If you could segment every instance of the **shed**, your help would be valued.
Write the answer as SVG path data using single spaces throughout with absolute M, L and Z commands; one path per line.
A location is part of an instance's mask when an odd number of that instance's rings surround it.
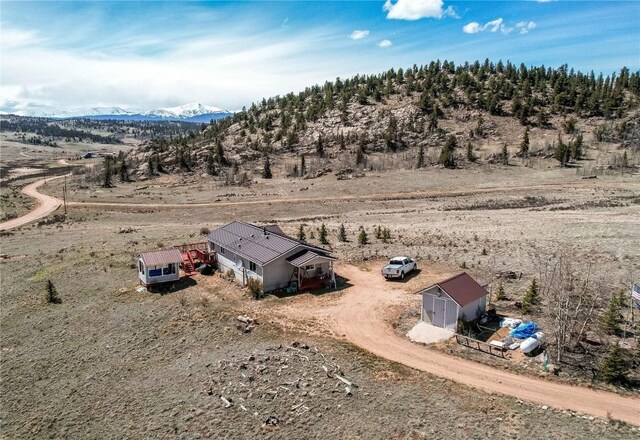
M 452 277 L 437 283 L 418 292 L 422 297 L 421 320 L 436 326 L 455 331 L 459 320 L 471 321 L 476 319 L 485 312 L 488 293 L 485 288 L 464 271 Z
M 139 278 L 144 285 L 150 285 L 160 283 L 176 281 L 180 280 L 180 274 L 179 270 L 180 264 L 183 260 L 180 250 L 173 248 L 171 249 L 147 252 L 139 254 L 138 262 Z
M 208 236 L 208 251 L 216 253 L 219 269 L 224 272 L 233 273 L 235 278 L 245 286 L 249 278 L 257 278 L 262 284 L 264 293 L 287 287 L 294 280 L 301 290 L 308 288 L 314 289 L 323 287 L 327 284 L 335 284 L 335 277 L 333 271 L 333 262 L 337 259 L 327 250 L 301 241 L 287 235 L 276 225 L 257 226 L 241 221 L 235 221 L 210 232 Z

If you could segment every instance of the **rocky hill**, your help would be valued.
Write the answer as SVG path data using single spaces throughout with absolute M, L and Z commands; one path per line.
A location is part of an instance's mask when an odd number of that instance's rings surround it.
M 315 177 L 329 171 L 427 167 L 438 164 L 449 167 L 467 166 L 471 162 L 507 163 L 514 157 L 547 159 L 556 165 L 565 166 L 581 160 L 600 144 L 619 150 L 619 155 L 609 155 L 608 160 L 624 166 L 634 162 L 640 148 L 640 123 L 638 110 L 640 97 L 640 73 L 623 68 L 616 74 L 607 77 L 577 72 L 565 65 L 557 69 L 488 62 L 456 66 L 451 62 L 432 62 L 428 65 L 388 71 L 378 75 L 353 77 L 310 87 L 299 93 L 265 99 L 227 119 L 213 122 L 190 134 L 170 141 L 158 140 L 144 144 L 128 158 L 138 176 L 151 177 L 161 172 L 192 172 L 207 173 L 229 183 L 243 183 L 257 176 Z

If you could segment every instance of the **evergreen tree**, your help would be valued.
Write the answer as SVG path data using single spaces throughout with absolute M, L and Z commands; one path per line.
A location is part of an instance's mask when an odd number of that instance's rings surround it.
M 321 133 L 318 137 L 318 139 L 316 145 L 316 152 L 319 157 L 322 158 L 325 156 L 324 143 L 323 138 L 322 140 L 322 135 Z
M 579 133 L 574 140 L 571 145 L 571 158 L 575 160 L 579 160 L 582 158 L 583 142 L 583 137 L 582 133 Z
M 466 156 L 468 161 L 471 162 L 475 162 L 477 159 L 473 151 L 473 147 L 471 142 L 469 141 L 467 144 L 467 149 Z
M 506 299 L 506 295 L 502 281 L 500 281 L 500 282 L 497 289 L 495 293 L 495 299 L 498 301 Z
M 208 174 L 212 176 L 214 176 L 218 175 L 217 167 L 216 166 L 214 154 L 210 151 L 209 152 L 207 156 L 206 169 Z
M 49 279 L 47 282 L 45 292 L 45 299 L 47 303 L 54 304 L 59 304 L 62 302 L 57 292 L 57 290 L 51 280 Z
M 503 144 L 501 155 L 503 165 L 509 165 L 509 157 L 508 148 L 506 143 Z
M 320 228 L 319 231 L 319 240 L 321 244 L 325 245 L 329 244 L 329 242 L 327 236 L 327 231 L 326 227 L 324 223 L 322 223 Z
M 434 108 L 429 118 L 429 120 L 428 131 L 432 133 L 438 130 L 438 113 L 436 108 Z
M 368 238 L 368 236 L 365 229 L 363 228 L 362 227 L 358 236 L 358 244 L 361 245 L 365 245 L 369 243 Z
M 300 176 L 304 176 L 306 173 L 306 165 L 305 156 L 303 153 L 301 156 L 300 172 Z
M 264 166 L 262 173 L 262 177 L 265 179 L 270 179 L 273 177 L 270 165 L 270 160 L 268 155 L 265 155 Z
M 620 330 L 620 326 L 623 322 L 622 310 L 623 302 L 622 292 L 620 294 L 612 296 L 607 307 L 601 315 L 599 321 L 601 329 L 608 334 L 617 334 Z
M 361 144 L 356 153 L 356 165 L 365 165 L 366 159 L 366 152 L 363 145 L 362 146 Z
M 561 166 L 565 166 L 568 161 L 570 156 L 570 152 L 568 147 L 563 141 L 559 132 L 558 135 L 558 141 L 554 152 L 553 157 L 560 162 Z
M 341 242 L 346 242 L 347 240 L 346 231 L 344 225 L 345 224 L 341 224 L 339 228 L 338 235 L 338 240 Z
M 526 293 L 525 294 L 522 301 L 522 311 L 527 314 L 531 309 L 533 305 L 537 304 L 538 300 L 538 286 L 536 278 L 533 278 Z
M 304 226 L 305 225 L 301 224 L 297 235 L 297 239 L 300 241 L 305 241 L 306 239 L 306 235 L 304 230 Z
M 455 168 L 456 164 L 455 157 L 455 148 L 457 147 L 457 143 L 456 139 L 454 135 L 449 135 L 446 142 L 441 151 L 439 159 L 439 163 L 443 165 L 447 168 Z
M 128 182 L 129 180 L 129 175 L 128 166 L 124 152 L 120 151 L 118 155 L 119 164 L 118 169 L 119 176 L 121 182 Z
M 618 344 L 614 344 L 600 363 L 598 374 L 599 378 L 609 383 L 625 383 L 627 379 L 627 375 L 630 368 L 630 362 L 622 348 Z
M 112 181 L 113 168 L 112 164 L 112 160 L 113 160 L 111 156 L 105 156 L 104 161 L 103 181 L 103 185 L 102 186 L 106 188 L 110 188 L 113 186 Z
M 216 145 L 216 157 L 218 164 L 219 164 L 223 166 L 228 166 L 228 162 L 225 156 L 224 150 L 222 142 L 218 141 Z
M 421 144 L 419 147 L 417 159 L 416 168 L 418 168 L 419 169 L 424 167 L 424 148 Z
M 530 144 L 529 136 L 529 127 L 527 126 L 524 133 L 522 143 L 521 141 L 520 150 L 521 155 L 523 158 L 527 158 L 529 153 L 529 142 Z

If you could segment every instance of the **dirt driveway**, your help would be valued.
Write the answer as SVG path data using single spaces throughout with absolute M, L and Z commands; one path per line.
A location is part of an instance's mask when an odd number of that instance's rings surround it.
M 337 272 L 346 277 L 352 286 L 335 295 L 314 296 L 305 295 L 278 300 L 281 306 L 276 308 L 280 316 L 276 319 L 286 326 L 296 325 L 295 321 L 303 322 L 307 329 L 319 332 L 328 331 L 335 337 L 343 338 L 380 357 L 488 392 L 509 395 L 519 399 L 588 414 L 603 418 L 609 417 L 640 425 L 640 400 L 582 387 L 566 385 L 519 375 L 434 351 L 412 342 L 396 333 L 391 324 L 400 311 L 410 307 L 419 308 L 419 297 L 410 293 L 450 274 L 424 271 L 406 283 L 388 282 L 381 278 L 375 270 L 376 264 L 361 268 L 347 264 L 337 265 Z M 273 312 L 274 302 L 268 301 L 263 303 L 265 308 Z

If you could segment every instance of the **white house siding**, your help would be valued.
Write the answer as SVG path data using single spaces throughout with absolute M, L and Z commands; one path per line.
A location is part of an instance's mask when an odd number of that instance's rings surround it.
M 138 266 L 139 270 L 139 278 L 145 285 L 149 285 L 153 284 L 166 282 L 177 281 L 180 279 L 180 273 L 178 263 L 172 263 L 174 266 L 174 273 L 165 275 L 161 275 L 152 277 L 149 274 L 151 270 L 162 269 L 168 266 L 152 266 L 146 267 L 142 262 L 143 270 L 141 273 L 140 269 L 140 265 L 141 261 L 139 260 Z
M 264 268 L 263 287 L 265 292 L 287 287 L 289 285 L 289 281 L 292 279 L 295 268 L 286 259 L 300 250 L 299 248 L 290 252 L 267 264 Z
M 486 303 L 487 297 L 485 296 L 466 305 L 460 309 L 459 319 L 464 319 L 468 321 L 474 320 L 479 317 L 478 310 L 480 308 L 480 314 L 484 313 L 486 309 Z
M 241 283 L 243 283 L 243 278 L 246 271 L 246 277 L 258 278 L 263 283 L 262 277 L 263 267 L 256 265 L 256 272 L 250 270 L 249 261 L 245 258 L 241 257 L 227 249 L 225 251 L 224 255 L 219 252 L 219 249 L 216 249 L 218 260 L 218 264 L 220 271 L 226 274 L 230 269 L 234 271 L 236 280 Z M 242 268 L 238 268 L 235 263 L 240 260 L 242 261 Z

